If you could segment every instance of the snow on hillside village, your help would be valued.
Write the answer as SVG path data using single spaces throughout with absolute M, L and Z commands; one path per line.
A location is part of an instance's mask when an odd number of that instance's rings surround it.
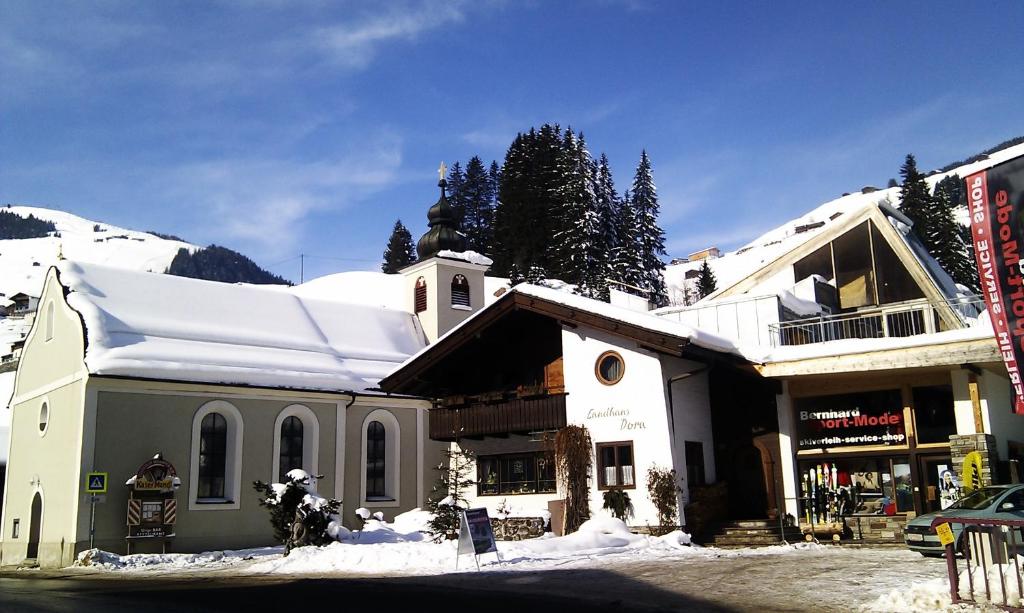
M 923 174 L 908 155 L 898 184 L 865 188 L 820 205 L 728 253 L 713 246 L 666 264 L 652 164 L 645 152 L 625 197 L 613 188 L 605 161 L 594 163 L 580 136 L 548 125 L 515 141 L 504 168 L 530 164 L 530 142 L 550 138 L 562 148 L 566 215 L 536 225 L 533 236 L 508 234 L 536 214 L 533 200 L 495 197 L 532 189 L 492 173 L 441 167 L 437 192 L 424 188 L 422 237 L 396 222 L 381 272 L 340 272 L 292 285 L 279 278 L 225 282 L 233 272 L 195 244 L 46 208 L 10 205 L 0 210 L 0 377 L 3 496 L 0 566 L 10 571 L 135 577 L 396 576 L 438 581 L 492 572 L 502 577 L 663 569 L 661 583 L 698 581 L 701 571 L 729 576 L 746 563 L 772 589 L 742 606 L 792 602 L 808 585 L 778 573 L 787 568 L 856 568 L 861 580 L 816 597 L 821 610 L 942 610 L 990 603 L 1021 607 L 1020 533 L 1024 512 L 1019 459 L 1024 452 L 1023 396 L 1017 363 L 1015 207 L 1024 187 L 1024 144 L 1010 144 L 938 173 Z M 471 176 L 490 184 L 491 200 L 474 201 Z M 651 606 L 682 607 L 671 587 Z M 542 259 L 528 244 L 555 244 Z M 953 575 L 941 556 L 957 554 Z

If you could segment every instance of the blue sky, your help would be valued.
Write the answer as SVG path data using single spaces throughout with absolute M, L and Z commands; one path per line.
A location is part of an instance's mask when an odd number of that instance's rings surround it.
M 50 206 L 121 226 L 177 234 L 200 245 L 216 242 L 242 251 L 273 271 L 298 280 L 298 253 L 307 253 L 306 276 L 377 266 L 393 221 L 400 217 L 417 237 L 426 229 L 425 211 L 436 198 L 436 168 L 441 160 L 500 159 L 517 131 L 554 121 L 584 132 L 592 153 L 607 152 L 619 190 L 628 185 L 643 147 L 652 157 L 670 258 L 713 244 L 728 250 L 832 197 L 895 177 L 904 155 L 911 151 L 928 170 L 1024 133 L 1024 38 L 1024 4 L 1017 2 L 700 2 L 643 0 L 575 2 L 336 2 L 257 0 L 233 2 L 7 2 L 0 18 L 0 202 Z

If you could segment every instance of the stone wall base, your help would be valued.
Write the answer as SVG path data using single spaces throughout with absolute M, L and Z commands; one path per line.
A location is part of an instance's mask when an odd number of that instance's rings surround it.
M 539 517 L 503 518 L 490 518 L 495 540 L 514 541 L 523 540 L 542 536 L 545 532 L 545 520 Z

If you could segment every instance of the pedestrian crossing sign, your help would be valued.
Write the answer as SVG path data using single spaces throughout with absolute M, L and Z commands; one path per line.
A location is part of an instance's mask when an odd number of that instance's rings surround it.
M 105 494 L 107 491 L 108 473 L 104 472 L 91 472 L 87 474 L 86 485 L 86 493 L 93 494 Z

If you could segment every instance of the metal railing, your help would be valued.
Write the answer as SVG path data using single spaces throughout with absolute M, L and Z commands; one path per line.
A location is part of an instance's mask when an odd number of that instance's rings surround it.
M 957 328 L 964 328 L 984 310 L 985 306 L 982 297 L 974 297 L 943 301 L 917 300 L 891 304 L 880 307 L 833 315 L 822 315 L 810 318 L 787 321 L 769 325 L 769 333 L 773 346 L 798 345 L 836 340 L 893 337 L 905 337 L 936 332 L 951 327 L 940 317 L 943 311 L 954 314 L 958 322 Z
M 955 541 L 945 546 L 945 553 L 952 603 L 991 604 L 1011 611 L 1023 611 L 1021 597 L 1024 592 L 1024 578 L 1022 572 L 1024 545 L 1022 538 L 1023 520 L 974 519 L 951 517 L 936 517 L 931 524 L 933 530 L 941 524 L 950 524 Z M 956 556 L 958 552 L 963 554 L 965 568 L 961 573 Z

